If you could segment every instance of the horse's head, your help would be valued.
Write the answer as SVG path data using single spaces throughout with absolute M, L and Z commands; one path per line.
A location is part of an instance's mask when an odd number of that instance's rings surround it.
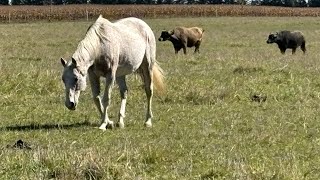
M 66 95 L 65 104 L 67 108 L 71 110 L 75 110 L 78 103 L 78 100 L 80 95 L 80 91 L 84 91 L 86 87 L 86 75 L 81 74 L 81 73 L 77 67 L 77 63 L 72 57 L 72 61 L 70 62 L 65 61 L 62 57 L 61 62 L 64 68 L 62 79 L 65 85 L 65 89 Z

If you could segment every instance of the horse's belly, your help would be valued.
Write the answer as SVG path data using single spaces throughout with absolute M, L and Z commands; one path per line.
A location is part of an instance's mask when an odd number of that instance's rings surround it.
M 132 73 L 136 71 L 139 67 L 140 66 L 125 65 L 120 65 L 117 70 L 116 75 L 117 77 L 127 75 Z
M 120 54 L 119 62 L 116 74 L 116 76 L 122 76 L 130 74 L 136 71 L 140 66 L 143 60 L 144 52 L 145 51 L 139 51 L 135 50 L 137 51 L 130 51 L 124 52 L 121 56 Z

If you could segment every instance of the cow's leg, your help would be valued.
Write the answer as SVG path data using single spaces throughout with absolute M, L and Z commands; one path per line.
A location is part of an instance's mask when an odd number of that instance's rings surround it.
M 278 48 L 279 48 L 281 53 L 284 54 L 285 54 L 286 48 L 287 50 L 286 46 L 279 44 L 278 43 Z
M 195 45 L 195 49 L 194 53 L 199 53 L 199 49 L 201 42 L 202 41 L 197 41 L 197 43 Z
M 281 48 L 280 50 L 282 54 L 285 54 L 286 49 L 285 48 Z
M 300 47 L 304 54 L 306 53 L 306 51 L 305 42 L 303 42 L 301 46 L 302 47 Z
M 183 48 L 180 46 L 176 46 L 174 47 L 175 49 L 175 54 L 179 54 L 177 53 Z
M 183 51 L 185 55 L 187 54 L 186 51 L 186 44 L 184 44 L 182 48 L 183 48 Z
M 184 54 L 186 54 L 187 43 L 187 39 L 181 39 L 181 43 Z
M 292 54 L 295 54 L 296 51 L 296 47 L 292 48 Z
M 127 87 L 125 79 L 125 76 L 120 76 L 122 77 L 118 77 L 116 80 L 120 90 L 121 102 L 121 104 L 119 114 L 119 118 L 118 125 L 120 128 L 124 128 L 124 124 L 125 110 L 126 106 L 127 92 Z
M 103 115 L 103 106 L 101 100 L 100 96 L 99 98 L 100 90 L 100 80 L 98 76 L 93 72 L 93 67 L 90 67 L 88 71 L 90 84 L 91 86 L 92 94 L 94 102 L 101 116 L 102 119 Z
M 180 49 L 179 48 L 175 48 L 175 54 L 179 54 L 178 53 Z

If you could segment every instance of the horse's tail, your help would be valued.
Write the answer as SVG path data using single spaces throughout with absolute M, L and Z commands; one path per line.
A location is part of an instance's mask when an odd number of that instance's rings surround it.
M 145 25 L 148 27 L 146 31 L 146 40 L 147 44 L 146 55 L 148 58 L 149 59 L 147 63 L 148 63 L 148 68 L 150 68 L 152 74 L 150 74 L 152 77 L 153 86 L 154 86 L 156 91 L 159 95 L 163 95 L 165 92 L 164 73 L 162 69 L 156 60 L 156 43 L 155 38 L 153 32 L 150 27 L 149 28 L 147 24 Z
M 160 94 L 158 95 L 163 95 L 165 92 L 165 87 L 163 71 L 162 69 L 157 62 L 154 62 L 153 65 L 152 69 L 153 81 L 156 91 Z

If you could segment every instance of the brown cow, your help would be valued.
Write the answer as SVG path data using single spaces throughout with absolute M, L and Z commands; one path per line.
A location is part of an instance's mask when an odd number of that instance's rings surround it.
M 174 47 L 176 55 L 182 48 L 185 55 L 186 53 L 186 47 L 191 47 L 195 46 L 195 53 L 198 52 L 199 54 L 199 47 L 201 43 L 204 30 L 202 28 L 196 27 L 187 28 L 185 27 L 178 27 L 170 31 L 162 31 L 160 36 L 158 40 L 160 41 L 164 41 L 168 40 L 171 41 Z

